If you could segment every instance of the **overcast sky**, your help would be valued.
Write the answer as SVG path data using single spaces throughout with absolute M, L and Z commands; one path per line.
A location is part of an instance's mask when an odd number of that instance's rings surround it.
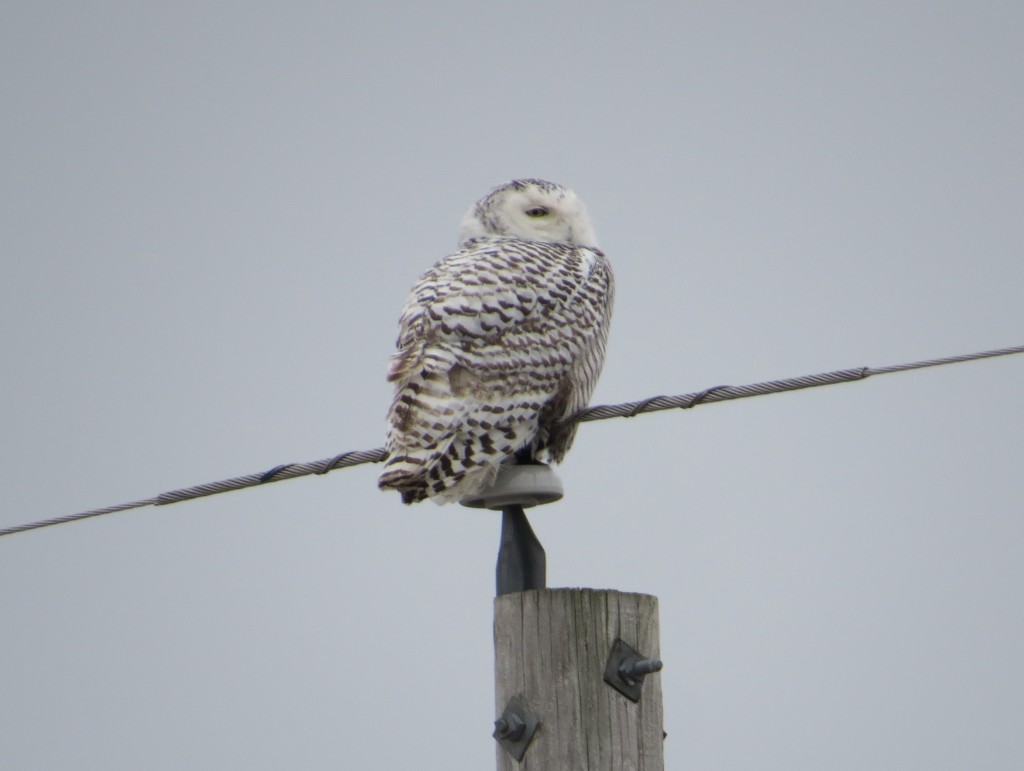
M 147 497 L 166 490 L 381 445 L 390 390 L 383 378 L 404 296 L 419 273 L 455 247 L 459 217 L 472 202 L 509 177 L 538 176 L 571 186 L 586 202 L 617 277 L 617 303 L 598 403 L 1024 344 L 1024 6 L 1019 2 L 374 3 L 44 2 L 7 2 L 0 17 L 0 355 L 2 362 L 0 527 Z M 548 553 L 549 584 L 647 592 L 660 597 L 667 767 L 678 770 L 1019 769 L 1024 752 L 1024 520 L 1022 484 L 1024 355 L 875 378 L 864 382 L 584 425 L 561 472 L 566 499 L 530 515 Z M 455 506 L 405 505 L 375 489 L 379 467 L 370 465 L 166 507 L 140 510 L 0 539 L 0 747 L 10 770 L 489 768 L 494 764 L 492 602 L 499 515 Z

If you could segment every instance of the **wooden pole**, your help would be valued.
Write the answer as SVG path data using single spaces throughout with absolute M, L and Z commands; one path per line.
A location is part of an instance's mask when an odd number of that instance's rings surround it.
M 496 716 L 501 716 L 515 696 L 528 707 L 541 724 L 518 762 L 501 743 L 497 746 L 498 771 L 582 771 L 614 769 L 637 771 L 664 771 L 662 695 L 659 674 L 641 678 L 640 699 L 635 703 L 604 681 L 609 655 L 617 638 L 622 640 L 648 659 L 660 658 L 657 598 L 649 595 L 585 589 L 541 589 L 501 595 L 495 599 Z

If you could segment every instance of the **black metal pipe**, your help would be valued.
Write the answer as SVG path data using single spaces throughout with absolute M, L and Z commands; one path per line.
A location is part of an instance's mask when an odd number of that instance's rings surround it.
M 543 547 L 533 531 L 522 506 L 516 504 L 502 508 L 502 525 L 501 538 L 496 567 L 496 592 L 498 596 L 533 589 L 542 589 L 546 587 L 546 555 Z

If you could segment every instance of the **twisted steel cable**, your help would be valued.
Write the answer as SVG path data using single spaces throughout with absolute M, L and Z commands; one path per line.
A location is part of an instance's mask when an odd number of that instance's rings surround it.
M 565 423 L 593 421 L 619 417 L 634 417 L 643 413 L 674 409 L 689 409 L 699 405 L 862 380 L 871 376 L 1024 353 L 1024 345 L 881 367 L 861 367 L 738 386 L 718 385 L 693 393 L 671 396 L 656 396 L 638 401 L 614 405 L 603 405 L 587 408 L 570 417 Z M 283 464 L 266 471 L 161 493 L 151 498 L 28 523 L 0 529 L 0 537 L 30 530 L 143 507 L 167 505 L 178 502 L 313 474 L 325 474 L 335 469 L 385 461 L 386 453 L 382 447 L 369 450 L 345 452 L 329 458 L 303 463 Z

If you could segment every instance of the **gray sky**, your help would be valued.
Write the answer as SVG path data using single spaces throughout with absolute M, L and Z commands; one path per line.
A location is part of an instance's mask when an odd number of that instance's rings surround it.
M 383 378 L 402 300 L 418 274 L 453 248 L 461 213 L 492 186 L 515 176 L 545 177 L 571 186 L 585 199 L 619 283 L 608 357 L 595 404 L 863 365 L 879 365 L 1024 343 L 1024 7 L 1019 2 L 627 3 L 67 3 L 7 3 L 0 26 L 0 192 L 2 415 L 0 526 L 142 498 L 165 490 L 380 445 L 390 390 Z M 531 516 L 548 552 L 549 584 L 641 591 L 660 597 L 667 766 L 676 769 L 1017 769 L 1024 754 L 1024 640 L 1020 405 L 1024 356 L 872 379 L 868 382 L 586 425 L 561 472 L 567 498 Z M 7 769 L 492 768 L 492 599 L 498 516 L 457 507 L 405 506 L 375 489 L 378 466 L 0 538 L 0 740 Z

